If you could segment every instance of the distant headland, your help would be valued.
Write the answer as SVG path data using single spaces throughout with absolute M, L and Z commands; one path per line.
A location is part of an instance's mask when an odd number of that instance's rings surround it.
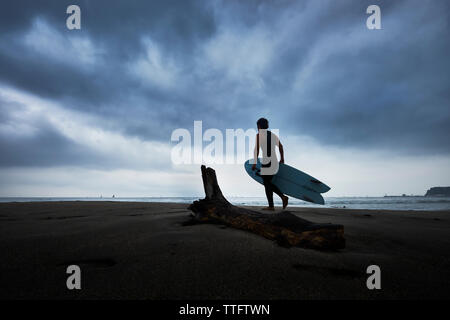
M 426 196 L 445 197 L 450 197 L 450 187 L 433 187 L 426 191 L 425 197 Z
M 431 187 L 433 188 L 428 189 L 425 195 L 424 196 L 426 197 L 450 197 L 450 187 Z M 399 195 L 386 195 L 388 194 L 384 195 L 385 198 L 389 198 L 408 197 L 424 197 L 422 196 L 424 195 L 415 195 L 413 194 L 409 195 L 405 194 Z

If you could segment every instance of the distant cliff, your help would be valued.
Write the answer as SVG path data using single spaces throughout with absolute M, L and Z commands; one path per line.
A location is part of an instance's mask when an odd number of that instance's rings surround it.
M 425 195 L 426 196 L 446 196 L 450 197 L 450 187 L 433 187 L 427 191 Z

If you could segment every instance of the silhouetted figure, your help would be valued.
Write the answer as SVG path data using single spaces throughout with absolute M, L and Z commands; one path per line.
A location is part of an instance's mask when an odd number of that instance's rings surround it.
M 270 131 L 267 130 L 269 126 L 268 120 L 264 118 L 260 118 L 257 122 L 258 133 L 256 136 L 255 153 L 254 160 L 258 159 L 259 153 L 259 149 L 261 148 L 263 152 L 262 168 L 271 168 L 271 159 L 275 159 L 277 161 L 275 150 L 275 146 L 278 146 L 280 154 L 280 163 L 284 163 L 284 153 L 283 146 L 276 135 Z M 272 179 L 274 175 L 268 174 L 263 174 L 263 170 L 261 170 L 261 176 L 263 179 L 265 191 L 269 206 L 262 210 L 274 210 L 273 195 L 274 191 L 281 199 L 283 204 L 283 210 L 288 206 L 288 197 L 284 195 L 279 189 L 279 188 L 272 183 Z M 256 163 L 253 163 L 252 170 L 256 170 Z M 266 139 L 265 143 L 260 143 L 260 139 Z

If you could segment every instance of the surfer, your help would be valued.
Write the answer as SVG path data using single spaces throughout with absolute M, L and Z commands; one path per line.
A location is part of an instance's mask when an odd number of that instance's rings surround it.
M 270 161 L 278 162 L 275 151 L 275 146 L 278 146 L 280 154 L 280 163 L 284 163 L 284 153 L 283 146 L 275 134 L 268 130 L 269 125 L 268 120 L 264 118 L 260 118 L 257 122 L 258 133 L 256 137 L 255 154 L 254 159 L 258 159 L 259 154 L 259 150 L 261 147 L 263 156 L 261 174 L 264 183 L 265 191 L 269 206 L 262 210 L 267 210 L 274 211 L 273 195 L 274 191 L 282 200 L 283 210 L 288 206 L 288 197 L 284 195 L 279 189 L 279 188 L 272 183 L 272 179 L 278 168 L 278 163 L 274 166 Z M 252 170 L 256 170 L 256 162 L 252 166 Z M 275 171 L 267 169 L 273 169 L 275 166 Z M 260 136 L 261 138 L 261 144 L 260 141 Z

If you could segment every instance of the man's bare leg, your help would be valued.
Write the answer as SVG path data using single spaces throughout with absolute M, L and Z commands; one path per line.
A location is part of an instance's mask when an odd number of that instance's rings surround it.
M 283 195 L 282 199 L 283 209 L 283 210 L 287 208 L 285 207 L 287 207 L 289 198 L 288 197 Z

